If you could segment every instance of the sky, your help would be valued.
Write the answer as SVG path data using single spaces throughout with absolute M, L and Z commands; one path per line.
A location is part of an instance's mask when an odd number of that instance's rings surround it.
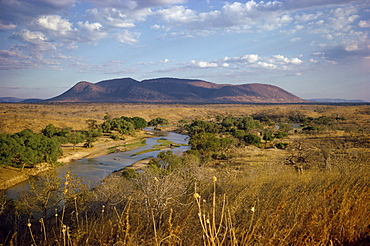
M 34 98 L 47 99 L 61 94 L 80 81 L 97 82 L 108 79 L 130 77 L 139 81 L 152 78 L 169 77 L 203 80 L 219 84 L 236 84 L 259 83 L 275 85 L 304 99 L 333 98 L 370 101 L 370 0 L 270 0 L 230 1 L 195 0 L 8 0 L 0 0 L 0 97 Z

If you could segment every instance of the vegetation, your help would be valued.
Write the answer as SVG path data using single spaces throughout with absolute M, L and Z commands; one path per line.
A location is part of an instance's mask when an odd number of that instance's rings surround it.
M 370 238 L 370 190 L 369 141 L 370 131 L 368 107 L 300 106 L 292 105 L 278 109 L 274 106 L 237 106 L 224 108 L 220 105 L 214 110 L 205 106 L 195 118 L 188 115 L 195 109 L 187 110 L 179 126 L 190 134 L 192 149 L 180 157 L 167 149 L 149 162 L 148 168 L 140 172 L 126 170 L 120 175 L 114 175 L 92 190 L 87 190 L 79 180 L 71 174 L 60 179 L 52 173 L 41 176 L 32 182 L 32 196 L 26 196 L 16 201 L 0 197 L 0 243 L 7 245 L 223 245 L 368 245 Z M 175 112 L 181 112 L 181 107 L 174 110 L 159 110 L 153 119 Z M 44 138 L 52 139 L 56 136 L 52 127 L 48 127 Z M 179 119 L 170 118 L 169 122 L 179 122 Z M 310 126 L 315 130 L 302 130 Z M 115 134 L 120 134 L 115 130 L 109 130 Z
M 60 147 L 60 143 L 55 139 L 47 137 L 41 134 L 37 134 L 30 130 L 26 129 L 18 133 L 12 134 L 0 134 L 0 160 L 1 166 L 10 166 L 22 168 L 27 167 L 32 167 L 37 164 L 42 163 L 56 164 L 57 159 L 61 153 Z

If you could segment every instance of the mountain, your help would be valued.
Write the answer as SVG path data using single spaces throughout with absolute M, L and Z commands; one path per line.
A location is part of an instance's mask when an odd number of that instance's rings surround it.
M 131 78 L 121 78 L 102 81 L 97 83 L 92 83 L 84 81 L 80 82 L 59 96 L 43 101 L 50 102 L 108 102 L 131 103 L 295 103 L 304 102 L 306 101 L 278 87 L 264 84 L 244 84 L 240 85 L 222 84 L 217 84 L 200 80 L 169 78 L 161 78 L 145 80 L 140 82 Z

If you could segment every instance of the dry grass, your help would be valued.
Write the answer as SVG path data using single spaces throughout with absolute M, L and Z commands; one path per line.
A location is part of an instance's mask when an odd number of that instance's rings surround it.
M 225 116 L 229 115 L 238 116 L 243 116 L 263 112 L 280 116 L 284 118 L 292 114 L 299 114 L 314 117 L 318 117 L 322 115 L 329 116 L 344 116 L 348 125 L 355 124 L 358 126 L 365 124 L 369 125 L 370 110 L 368 105 L 352 106 L 299 105 L 195 105 L 189 105 L 145 104 L 106 104 L 102 103 L 92 104 L 76 103 L 78 104 L 8 104 L 2 103 L 0 106 L 0 132 L 15 133 L 27 128 L 37 132 L 44 128 L 48 124 L 53 124 L 58 128 L 71 127 L 76 130 L 86 129 L 87 126 L 85 121 L 88 119 L 94 119 L 102 124 L 104 115 L 109 115 L 113 117 L 119 117 L 123 116 L 132 117 L 136 116 L 144 118 L 148 121 L 158 117 L 169 119 L 172 124 L 176 124 L 179 120 L 184 119 L 191 120 L 195 118 L 202 119 L 211 119 L 218 115 Z
M 276 163 L 268 163 L 264 166 L 249 172 L 229 172 L 229 170 L 216 170 L 189 164 L 168 175 L 162 175 L 148 169 L 135 179 L 128 180 L 118 177 L 109 180 L 86 196 L 78 196 L 75 205 L 73 200 L 63 212 L 63 219 L 44 218 L 42 222 L 31 219 L 32 227 L 26 228 L 28 220 L 24 221 L 26 231 L 18 240 L 18 245 L 26 245 L 29 240 L 34 240 L 39 245 L 48 245 L 55 241 L 57 245 L 368 245 L 370 218 L 370 171 L 366 161 L 361 167 L 350 174 L 344 174 L 337 171 L 328 171 L 310 170 L 299 176 L 289 167 Z M 42 233 L 44 225 L 48 228 L 46 234 Z
M 102 120 L 104 115 L 119 116 L 139 116 L 147 120 L 158 117 L 168 118 L 173 124 L 182 119 L 212 119 L 218 115 L 245 115 L 265 111 L 285 116 L 298 111 L 307 116 L 340 115 L 346 118 L 345 125 L 361 127 L 363 130 L 354 134 L 340 131 L 309 135 L 297 134 L 285 140 L 291 144 L 288 150 L 264 149 L 253 147 L 234 148 L 227 151 L 226 155 L 234 157 L 227 160 L 203 161 L 191 156 L 184 156 L 182 165 L 170 174 L 166 174 L 148 169 L 131 179 L 114 176 L 92 191 L 67 198 L 65 206 L 57 215 L 40 219 L 24 216 L 19 210 L 15 216 L 11 201 L 2 198 L 0 211 L 2 220 L 0 244 L 27 245 L 33 243 L 39 245 L 264 245 L 370 245 L 370 195 L 369 136 L 370 111 L 368 106 L 282 105 L 267 106 L 247 105 L 146 105 L 102 104 L 41 105 L 1 104 L 1 111 L 8 112 L 1 115 L 2 131 L 14 132 L 28 126 L 37 131 L 50 122 L 58 127 L 71 126 L 75 129 L 83 129 L 87 118 Z M 285 159 L 297 150 L 293 147 L 302 140 L 304 145 L 303 151 L 308 154 L 311 168 L 298 175 L 291 166 L 284 165 Z M 330 156 L 331 170 L 320 168 L 326 157 Z M 43 122 L 37 113 L 47 111 L 48 122 Z

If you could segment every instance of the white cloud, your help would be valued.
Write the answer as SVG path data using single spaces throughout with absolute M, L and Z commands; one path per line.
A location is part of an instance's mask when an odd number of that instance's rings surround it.
M 370 28 L 370 20 L 361 20 L 360 22 L 359 20 L 358 26 L 364 28 Z
M 105 8 L 109 8 L 109 7 L 121 9 L 139 9 L 157 7 L 161 7 L 170 6 L 176 4 L 180 4 L 188 2 L 185 0 L 134 0 L 85 0 L 92 3 L 93 3 L 97 6 Z
M 295 37 L 290 39 L 291 42 L 295 42 L 299 40 L 301 40 L 301 38 L 299 37 Z
M 91 32 L 97 31 L 101 31 L 103 27 L 102 26 L 101 24 L 96 22 L 94 23 L 89 23 L 87 20 L 85 23 L 81 22 L 78 22 L 78 25 L 86 30 L 90 31 Z
M 103 38 L 107 36 L 108 33 L 106 32 L 101 24 L 96 22 L 94 23 L 89 23 L 87 20 L 85 23 L 81 22 L 76 23 L 83 29 L 79 32 L 79 33 L 81 41 L 92 42 L 97 42 L 98 40 Z
M 41 44 L 46 42 L 47 40 L 46 36 L 43 33 L 39 32 L 33 32 L 29 30 L 25 29 L 22 30 L 17 32 L 16 31 L 13 35 L 13 37 L 19 40 L 34 44 Z
M 170 60 L 166 58 L 165 59 L 158 61 L 161 63 L 168 63 Z
M 136 32 L 131 32 L 127 30 L 124 30 L 114 35 L 117 41 L 122 43 L 129 44 L 133 44 L 138 42 L 138 38 L 140 37 L 140 33 Z
M 315 14 L 305 14 L 305 13 L 301 15 L 296 15 L 294 18 L 300 22 L 305 22 L 315 20 L 319 18 L 319 17 L 323 15 L 323 12 L 320 11 Z
M 101 9 L 93 8 L 94 9 L 90 9 L 86 10 L 87 18 L 97 22 L 102 23 L 106 25 L 111 27 L 122 28 L 131 28 L 135 27 L 135 19 L 127 15 L 125 12 L 118 9 L 112 8 L 105 8 Z
M 11 30 L 16 29 L 17 26 L 14 24 L 5 24 L 0 22 L 0 30 Z
M 218 64 L 213 62 L 198 61 L 192 60 L 190 63 L 191 66 L 202 68 L 214 68 L 218 67 Z
M 292 69 L 297 66 L 303 64 L 303 61 L 297 57 L 293 57 L 289 58 L 282 55 L 276 55 L 269 57 L 262 57 L 256 54 L 248 54 L 243 56 L 235 57 L 224 57 L 224 58 L 212 61 L 200 61 L 192 60 L 188 66 L 194 68 L 219 68 L 221 67 L 226 68 L 230 67 L 233 69 L 237 68 L 264 69 L 273 69 L 288 70 Z
M 57 35 L 69 35 L 71 32 L 77 30 L 75 29 L 71 29 L 73 24 L 68 21 L 69 20 L 63 19 L 57 15 L 49 15 L 47 16 L 41 16 L 36 22 L 39 26 L 51 31 L 52 31 Z
M 0 50 L 0 57 L 5 58 L 14 58 L 25 59 L 29 59 L 32 57 L 24 55 L 21 50 L 17 47 L 16 46 L 12 46 L 9 50 Z
M 163 20 L 168 21 L 180 22 L 185 23 L 192 21 L 194 21 L 195 17 L 195 13 L 193 10 L 187 9 L 183 6 L 182 5 L 178 6 L 174 6 L 168 9 L 164 9 L 157 11 L 157 14 L 161 16 Z

